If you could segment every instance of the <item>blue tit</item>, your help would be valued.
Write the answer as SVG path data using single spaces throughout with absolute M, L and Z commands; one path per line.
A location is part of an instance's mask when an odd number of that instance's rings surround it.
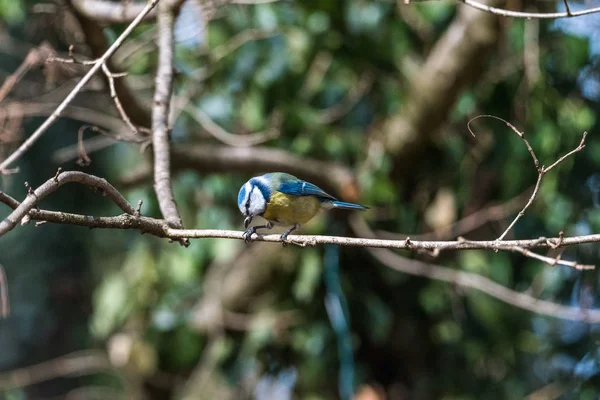
M 368 208 L 361 205 L 351 203 L 341 202 L 315 185 L 289 174 L 288 173 L 268 173 L 264 175 L 252 178 L 241 187 L 238 196 L 238 206 L 241 212 L 245 216 L 244 225 L 246 230 L 242 236 L 247 243 L 258 228 L 265 228 L 270 229 L 275 225 L 292 226 L 280 236 L 285 246 L 285 240 L 289 234 L 314 217 L 321 208 L 329 209 L 334 208 L 352 210 L 364 210 Z M 264 225 L 248 227 L 255 216 L 260 216 L 268 222 Z

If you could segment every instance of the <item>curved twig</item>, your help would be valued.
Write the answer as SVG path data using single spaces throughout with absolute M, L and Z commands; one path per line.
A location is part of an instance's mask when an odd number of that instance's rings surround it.
M 126 213 L 133 215 L 136 211 L 127 201 L 112 185 L 102 178 L 76 171 L 63 172 L 59 169 L 55 177 L 51 178 L 34 191 L 30 191 L 25 200 L 16 207 L 16 209 L 0 223 L 0 237 L 11 230 L 45 197 L 54 192 L 61 186 L 66 183 L 73 182 L 79 183 L 102 190 L 102 193 L 108 197 L 122 210 Z
M 587 131 L 583 133 L 582 138 L 578 146 L 574 149 L 565 154 L 548 167 L 546 167 L 540 163 L 532 147 L 526 138 L 524 132 L 520 132 L 516 127 L 502 118 L 492 115 L 479 115 L 468 121 L 467 128 L 474 137 L 475 135 L 470 125 L 473 121 L 480 118 L 492 118 L 503 122 L 521 138 L 525 144 L 531 156 L 538 175 L 534 189 L 529 199 L 525 205 L 501 235 L 497 239 L 497 241 L 502 241 L 518 221 L 524 214 L 527 209 L 532 205 L 539 191 L 541 183 L 545 174 L 561 163 L 567 158 L 585 148 L 585 141 L 588 134 Z

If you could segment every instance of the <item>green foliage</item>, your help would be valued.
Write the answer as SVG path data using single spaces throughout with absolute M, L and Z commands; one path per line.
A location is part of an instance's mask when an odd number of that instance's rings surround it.
M 0 18 L 6 22 L 11 25 L 16 25 L 22 23 L 25 18 L 25 8 L 23 3 L 19 0 L 0 0 Z
M 541 22 L 533 43 L 524 35 L 530 21 L 504 18 L 498 26 L 501 38 L 491 52 L 480 55 L 482 75 L 468 71 L 478 79 L 460 90 L 436 132 L 408 152 L 391 153 L 386 138 L 386 129 L 405 114 L 416 98 L 411 87 L 458 12 L 455 4 L 349 0 L 223 6 L 208 25 L 200 49 L 177 44 L 175 93 L 206 113 L 216 123 L 237 136 L 269 129 L 274 111 L 282 114 L 281 135 L 260 146 L 277 148 L 308 161 L 315 160 L 343 165 L 357 174 L 360 201 L 372 208 L 363 215 L 371 228 L 414 236 L 431 231 L 438 220 L 426 218 L 442 188 L 452 194 L 452 204 L 444 206 L 454 221 L 494 204 L 506 202 L 534 185 L 538 174 L 524 142 L 500 120 L 480 119 L 473 123 L 474 138 L 466 125 L 475 115 L 490 114 L 504 118 L 525 134 L 541 163 L 547 166 L 578 145 L 584 130 L 590 133 L 585 149 L 545 175 L 538 197 L 508 237 L 521 238 L 599 232 L 598 191 L 590 181 L 600 166 L 597 100 L 583 97 L 581 71 L 598 67 L 591 40 Z M 89 260 L 78 264 L 95 283 L 89 329 L 92 338 L 107 342 L 115 333 L 134 331 L 147 349 L 156 378 L 167 372 L 169 394 L 180 390 L 179 383 L 196 376 L 196 366 L 209 369 L 210 383 L 247 394 L 260 383 L 276 381 L 279 372 L 293 370 L 297 376 L 290 388 L 298 399 L 337 399 L 338 373 L 343 364 L 338 340 L 323 303 L 328 293 L 323 283 L 324 248 L 280 248 L 220 239 L 193 240 L 188 248 L 134 232 L 86 231 L 79 236 Z M 521 398 L 553 382 L 565 382 L 567 398 L 597 398 L 598 394 L 597 327 L 543 317 L 504 303 L 484 293 L 450 283 L 409 276 L 380 264 L 365 249 L 340 249 L 340 281 L 349 307 L 350 345 L 354 356 L 355 386 L 372 385 L 400 398 L 485 399 Z M 564 305 L 597 307 L 597 272 L 584 274 L 561 267 L 548 267 L 519 255 L 486 251 L 465 251 L 438 255 L 402 253 L 406 256 L 482 276 L 508 288 Z M 254 171 L 230 173 L 225 166 L 175 173 L 174 191 L 186 228 L 242 229 L 243 221 L 234 201 L 240 186 Z M 150 155 L 133 146 L 117 145 L 94 157 L 94 163 L 103 165 L 108 180 L 114 183 L 143 164 Z M 183 112 L 172 129 L 173 144 L 182 148 L 221 144 Z M 153 83 L 156 51 L 135 51 L 124 64 L 135 82 Z M 152 188 L 144 183 L 124 193 L 133 205 L 143 199 L 143 215 L 161 216 Z M 495 239 L 518 211 L 461 234 L 470 239 Z M 0 19 L 13 26 L 29 20 L 21 1 L 0 0 Z M 348 216 L 331 213 L 320 216 L 303 228 L 304 233 L 327 234 Z M 562 253 L 563 258 L 599 264 L 597 246 L 587 245 Z M 217 297 L 208 326 L 199 326 L 196 313 L 212 295 Z M 94 205 L 94 215 L 114 214 L 113 206 Z M 116 25 L 104 29 L 110 41 L 125 27 Z M 149 24 L 137 30 L 132 41 L 151 35 Z M 525 59 L 532 47 L 539 49 L 539 60 Z M 8 399 L 26 398 L 20 391 L 11 390 Z M 361 93 L 357 93 L 367 75 L 374 77 Z M 152 90 L 142 89 L 140 95 L 150 102 Z M 435 233 L 454 239 L 454 233 L 441 229 Z M 48 136 L 61 138 L 62 131 L 49 131 Z M 38 182 L 40 172 L 28 172 Z M 152 376 L 143 382 L 153 387 Z M 29 169 L 38 171 L 35 159 Z M 435 94 L 445 96 L 443 86 Z

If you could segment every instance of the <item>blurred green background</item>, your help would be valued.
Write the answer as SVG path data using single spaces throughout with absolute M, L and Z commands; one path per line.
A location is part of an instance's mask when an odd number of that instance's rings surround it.
M 526 134 L 540 161 L 547 166 L 578 144 L 584 131 L 590 131 L 586 148 L 546 176 L 536 201 L 508 237 L 513 238 L 590 234 L 600 229 L 599 199 L 600 134 L 596 116 L 600 107 L 600 15 L 551 21 L 501 18 L 449 2 L 360 1 L 283 1 L 252 5 L 188 0 L 177 20 L 173 128 L 175 196 L 186 228 L 241 229 L 243 219 L 236 206 L 237 191 L 249 177 L 268 171 L 252 163 L 234 162 L 241 151 L 280 150 L 283 161 L 269 160 L 285 172 L 287 158 L 301 159 L 294 172 L 316 165 L 318 173 L 305 176 L 342 199 L 372 207 L 361 216 L 371 229 L 433 239 L 496 239 L 522 206 L 538 175 L 523 142 L 502 122 L 483 118 L 473 123 L 474 138 L 466 123 L 479 114 L 493 114 L 509 121 Z M 597 399 L 600 395 L 599 326 L 542 316 L 503 303 L 480 292 L 395 271 L 375 259 L 367 249 L 319 246 L 310 248 L 214 239 L 193 240 L 188 248 L 133 231 L 97 230 L 60 225 L 20 226 L 0 239 L 0 262 L 8 276 L 11 316 L 0 321 L 0 383 L 3 399 L 359 399 Z M 85 118 L 61 118 L 19 163 L 20 173 L 3 177 L 1 190 L 20 200 L 26 195 L 25 181 L 35 188 L 54 175 L 58 166 L 102 176 L 119 188 L 133 205 L 143 199 L 142 214 L 160 217 L 149 174 L 150 151 L 141 151 L 137 138 L 115 144 L 108 141 L 116 129 L 104 126 L 111 134 L 83 133 L 92 163 L 84 168 L 76 164 L 77 133 Z M 17 69 L 30 49 L 46 42 L 64 56 L 72 43 L 77 55 L 95 57 L 85 38 L 95 28 L 111 43 L 127 24 L 87 22 L 69 1 L 0 0 L 0 72 L 2 81 Z M 513 290 L 558 303 L 590 309 L 598 305 L 598 272 L 548 266 L 520 255 L 482 251 L 400 255 L 484 276 Z M 42 63 L 33 67 L 0 104 L 0 158 L 4 157 L 42 122 L 44 113 L 30 110 L 60 101 L 86 69 Z M 125 81 L 144 109 L 151 104 L 156 63 L 155 23 L 142 24 L 112 60 L 129 74 Z M 41 203 L 43 208 L 92 215 L 117 215 L 121 211 L 100 195 L 77 185 L 67 185 Z M 114 121 L 118 116 L 101 77 L 75 99 L 86 117 L 97 112 Z M 323 213 L 302 229 L 304 233 L 354 236 L 346 214 Z M 504 213 L 461 233 L 447 226 L 493 204 L 504 204 Z M 535 12 L 564 11 L 562 1 L 518 1 L 494 5 Z M 562 257 L 589 264 L 600 264 L 597 244 L 566 249 Z M 354 174 L 356 180 L 338 181 L 335 169 Z M 571 10 L 594 6 L 590 3 L 571 3 Z M 206 155 L 225 154 L 219 164 Z M 10 212 L 0 204 L 0 219 Z M 28 112 L 10 114 L 11 107 Z

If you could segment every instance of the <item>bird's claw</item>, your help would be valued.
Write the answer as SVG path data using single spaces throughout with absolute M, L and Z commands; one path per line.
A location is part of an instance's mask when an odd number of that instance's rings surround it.
M 256 231 L 255 227 L 252 227 L 248 229 L 242 234 L 242 238 L 243 238 L 245 243 L 247 244 L 251 241 L 251 237 Z
M 289 233 L 287 231 L 280 236 L 281 242 L 282 240 L 282 245 L 283 247 L 287 247 L 288 243 L 287 242 L 287 237 Z

